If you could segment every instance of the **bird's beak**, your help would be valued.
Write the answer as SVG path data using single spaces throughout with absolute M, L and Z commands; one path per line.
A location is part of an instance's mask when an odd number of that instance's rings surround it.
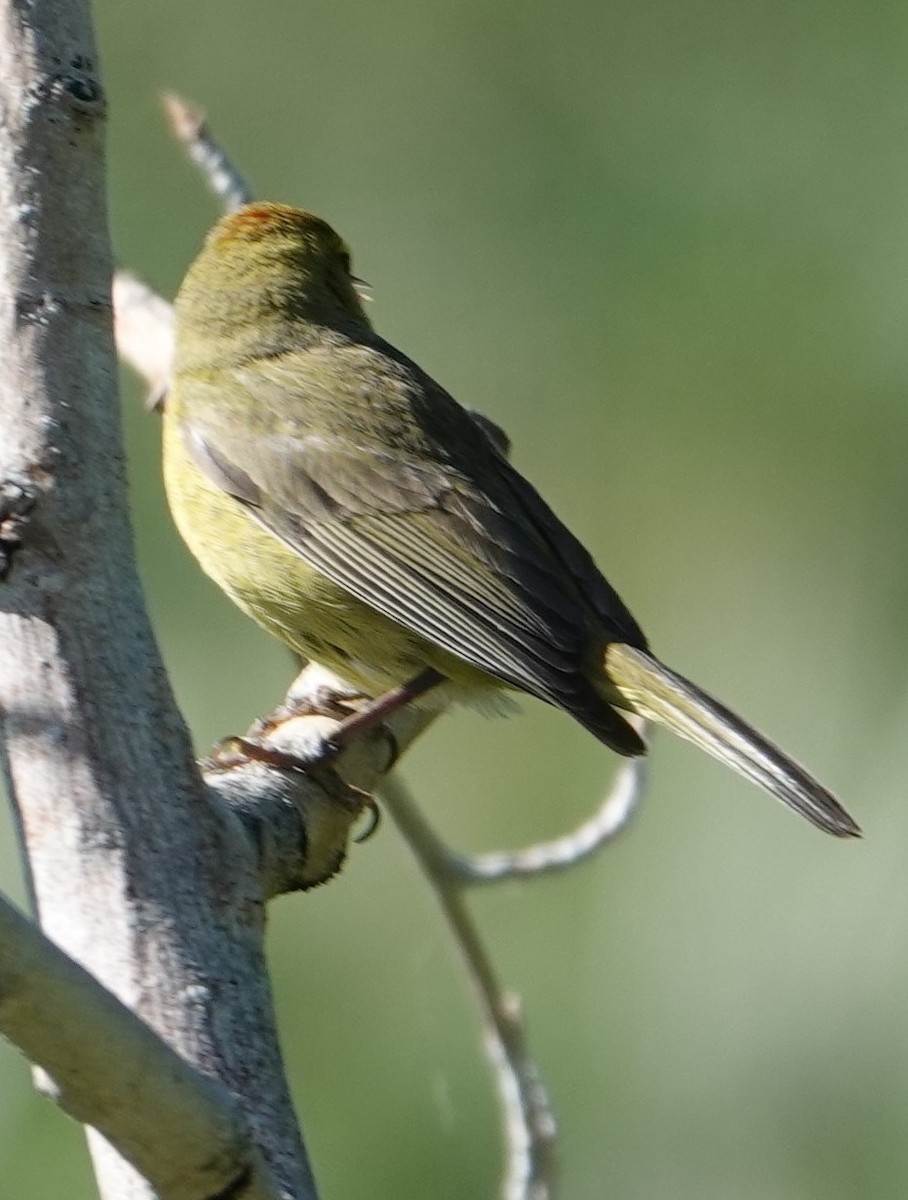
M 367 303 L 373 300 L 371 285 L 367 282 L 355 276 L 351 276 L 354 289 L 361 300 Z

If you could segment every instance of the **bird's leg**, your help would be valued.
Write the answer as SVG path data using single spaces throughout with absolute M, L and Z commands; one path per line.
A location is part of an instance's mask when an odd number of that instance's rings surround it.
M 366 703 L 360 710 L 342 720 L 329 741 L 329 753 L 336 753 L 355 736 L 376 727 L 397 710 L 443 682 L 445 677 L 429 667 L 402 685 L 398 685 Z
M 312 773 L 331 764 L 352 738 L 380 725 L 397 710 L 444 681 L 445 677 L 433 669 L 427 669 L 410 680 L 366 702 L 362 708 L 341 720 L 332 736 L 326 739 L 320 752 L 305 758 L 265 745 L 258 739 L 275 727 L 274 714 L 257 725 L 249 736 L 226 738 L 216 750 L 211 764 L 225 768 L 249 761 L 259 761 L 279 769 L 294 770 Z M 399 756 L 392 733 L 387 732 L 392 745 L 392 763 Z

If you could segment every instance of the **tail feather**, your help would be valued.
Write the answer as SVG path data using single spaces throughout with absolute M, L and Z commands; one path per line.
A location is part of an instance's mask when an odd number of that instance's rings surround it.
M 765 789 L 820 828 L 838 837 L 859 837 L 862 831 L 837 800 L 803 769 L 719 702 L 645 652 L 622 643 L 610 643 L 606 650 L 604 666 L 609 682 L 631 710 L 668 728 Z

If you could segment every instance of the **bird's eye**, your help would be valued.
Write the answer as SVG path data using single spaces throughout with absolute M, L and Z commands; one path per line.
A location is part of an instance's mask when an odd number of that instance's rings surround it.
M 352 274 L 352 262 L 350 253 L 346 250 L 342 250 L 340 254 L 340 259 L 345 271 L 349 274 Z

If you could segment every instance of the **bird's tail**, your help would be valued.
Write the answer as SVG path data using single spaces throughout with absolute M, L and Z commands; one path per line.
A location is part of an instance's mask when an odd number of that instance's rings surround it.
M 607 646 L 604 664 L 606 674 L 617 695 L 614 701 L 646 718 L 663 725 L 762 787 L 820 828 L 838 837 L 860 837 L 860 828 L 833 796 L 805 771 L 757 732 L 713 698 L 645 652 L 623 643 L 612 643 Z

